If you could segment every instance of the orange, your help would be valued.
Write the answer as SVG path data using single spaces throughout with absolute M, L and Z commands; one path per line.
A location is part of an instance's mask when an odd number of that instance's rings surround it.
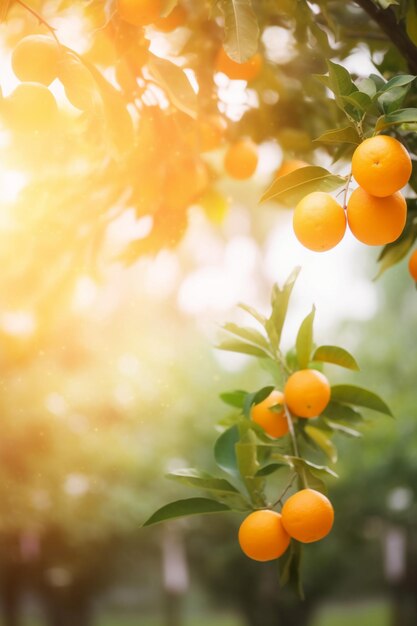
M 352 158 L 352 172 L 355 179 L 362 188 L 370 194 L 379 197 L 389 196 L 406 185 L 411 175 L 412 165 L 408 152 L 400 142 L 394 138 L 384 135 L 378 135 L 362 142 L 356 149 Z
M 247 61 L 243 63 L 238 63 L 232 60 L 227 54 L 223 47 L 221 47 L 217 55 L 215 63 L 215 67 L 218 72 L 221 72 L 231 79 L 250 81 L 256 78 L 262 70 L 263 62 L 261 54 L 257 53 Z
M 243 552 L 250 558 L 257 561 L 270 561 L 278 558 L 285 552 L 289 545 L 290 541 L 290 537 L 282 525 L 282 515 L 271 510 L 258 510 L 248 515 L 242 523 L 239 530 L 238 538 L 240 546 Z
M 296 206 L 293 217 L 293 226 L 295 234 L 300 243 L 309 249 L 318 252 L 324 252 L 334 247 L 342 240 L 346 230 L 346 216 L 342 207 L 330 194 L 323 192 L 312 192 L 303 198 Z
M 187 18 L 187 14 L 185 10 L 181 5 L 177 5 L 166 17 L 160 18 L 154 22 L 154 26 L 159 30 L 163 32 L 170 32 L 181 26 L 185 25 Z
M 227 173 L 230 177 L 240 180 L 250 178 L 254 173 L 257 167 L 258 161 L 258 155 L 257 146 L 249 139 L 242 139 L 229 146 L 226 152 L 224 162 L 224 166 Z
M 46 86 L 39 83 L 25 82 L 18 85 L 14 91 L 4 100 L 4 109 L 6 120 L 13 130 L 21 132 L 28 132 L 44 130 L 54 122 L 58 113 L 58 109 L 56 101 L 53 95 Z
M 51 37 L 44 35 L 29 35 L 21 40 L 13 50 L 11 60 L 13 71 L 17 78 L 22 81 L 37 82 L 47 86 L 57 77 L 58 71 L 58 65 L 61 52 L 59 44 Z
M 198 126 L 199 149 L 203 152 L 210 151 L 220 147 L 224 139 L 225 132 L 227 128 L 227 122 L 219 115 L 214 114 L 200 120 Z
M 251 417 L 253 421 L 261 426 L 269 436 L 276 438 L 281 437 L 288 433 L 288 424 L 284 409 L 283 411 L 277 412 L 270 410 L 273 406 L 284 403 L 284 395 L 279 390 L 273 390 L 268 397 L 258 404 L 254 405 L 251 410 Z
M 384 245 L 394 241 L 400 236 L 406 223 L 407 209 L 406 201 L 399 191 L 387 197 L 376 197 L 369 194 L 363 189 L 359 187 L 352 194 L 348 202 L 347 209 L 347 217 L 349 226 L 352 233 L 359 241 L 368 245 Z
M 409 273 L 416 283 L 417 281 L 417 250 L 415 250 L 412 254 L 409 259 L 408 267 L 409 269 Z
M 330 531 L 333 525 L 334 517 L 334 512 L 332 504 L 326 496 L 315 490 L 307 488 L 300 491 L 289 497 L 284 504 L 282 511 L 282 524 L 289 535 L 293 538 L 303 543 L 309 543 L 317 541 L 325 537 Z
M 284 160 L 279 168 L 276 173 L 276 178 L 287 175 L 298 169 L 305 167 L 309 165 L 308 163 L 302 160 L 296 159 L 291 159 L 287 160 Z
M 292 413 L 301 418 L 312 418 L 318 416 L 326 407 L 330 399 L 331 393 L 329 382 L 325 376 L 319 371 L 312 369 L 304 369 L 293 373 L 288 379 L 284 389 L 285 402 Z
M 160 14 L 163 7 L 162 0 L 117 0 L 117 8 L 120 18 L 132 25 L 137 26 L 145 26 L 154 22 L 160 18 Z

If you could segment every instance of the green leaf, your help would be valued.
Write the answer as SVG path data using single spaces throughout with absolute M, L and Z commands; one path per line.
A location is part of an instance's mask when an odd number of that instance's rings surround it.
M 373 81 L 377 89 L 377 91 L 381 91 L 384 87 L 386 83 L 386 82 L 382 76 L 375 74 L 370 74 L 369 78 Z
M 356 91 L 346 96 L 341 96 L 341 102 L 344 104 L 348 104 L 360 112 L 363 113 L 367 112 L 372 105 L 373 104 L 371 98 L 366 94 L 360 91 Z
M 324 418 L 325 423 L 329 426 L 332 430 L 350 437 L 354 438 L 358 438 L 362 437 L 362 433 L 356 430 L 342 424 Z
M 399 262 L 407 255 L 413 244 L 416 238 L 415 233 L 411 230 L 403 237 L 401 237 L 396 241 L 385 246 L 380 256 L 378 272 L 374 279 L 375 280 L 379 278 L 385 271 Z
M 323 412 L 323 416 L 330 418 L 332 420 L 336 420 L 339 422 L 345 422 L 349 423 L 362 421 L 362 415 L 358 411 L 351 407 L 347 405 L 331 400 Z
M 248 305 L 239 302 L 238 307 L 240 308 L 249 314 L 264 327 L 265 327 L 266 322 L 266 318 L 252 307 Z
M 225 39 L 223 45 L 226 52 L 231 59 L 238 63 L 242 63 L 250 59 L 256 52 L 258 47 L 259 29 L 257 18 L 252 6 L 251 0 L 219 0 L 219 5 L 224 15 L 225 23 Z
M 300 326 L 296 340 L 296 353 L 300 369 L 305 369 L 308 365 L 313 347 L 313 326 L 315 314 L 315 307 L 313 306 L 309 315 L 307 315 Z
M 214 448 L 214 455 L 217 466 L 233 476 L 238 476 L 238 466 L 236 457 L 235 446 L 239 441 L 240 437 L 239 429 L 237 425 L 234 425 L 223 433 L 222 433 L 215 443 Z
M 193 89 L 189 80 L 183 70 L 173 63 L 149 53 L 149 58 L 148 67 L 150 72 L 157 80 L 159 84 L 164 90 L 174 106 L 194 119 L 197 119 L 197 96 Z
M 382 111 L 386 114 L 391 113 L 399 109 L 399 108 L 403 103 L 408 91 L 408 87 L 400 87 L 396 88 L 392 88 L 391 90 L 383 92 L 378 98 L 378 103 Z
M 317 348 L 313 355 L 312 361 L 320 361 L 335 364 L 348 369 L 355 370 L 359 370 L 359 366 L 353 356 L 345 349 L 337 346 L 329 345 L 324 345 Z
M 275 179 L 269 188 L 265 191 L 260 200 L 262 202 L 273 200 L 284 206 L 293 207 L 303 198 L 308 194 L 315 191 L 319 191 L 330 192 L 346 184 L 346 178 L 333 174 L 323 167 L 315 166 L 305 166 L 286 175 Z
M 376 394 L 366 389 L 352 385 L 336 385 L 331 387 L 331 396 L 332 400 L 347 404 L 368 408 L 386 415 L 392 416 L 392 412 L 384 401 Z
M 292 272 L 286 281 L 282 290 L 276 283 L 273 287 L 272 292 L 272 312 L 266 323 L 266 331 L 270 340 L 273 350 L 278 352 L 280 343 L 282 331 L 286 316 L 290 297 L 296 280 L 300 271 L 301 267 L 296 267 Z
M 331 462 L 334 463 L 337 461 L 337 450 L 333 443 L 323 430 L 312 426 L 307 425 L 304 430 L 310 438 L 315 442 L 318 447 L 322 449 Z
M 417 108 L 407 108 L 398 110 L 380 117 L 377 121 L 375 129 L 378 132 L 392 126 L 415 123 L 417 122 Z
M 169 520 L 193 515 L 202 514 L 215 513 L 219 512 L 230 511 L 230 508 L 226 505 L 215 500 L 204 498 L 190 498 L 174 501 L 164 506 L 155 512 L 143 525 L 145 527 Z
M 330 143 L 330 144 L 337 143 L 345 143 L 358 144 L 362 142 L 357 132 L 353 126 L 348 126 L 338 129 L 333 129 L 328 131 L 324 133 L 314 140 L 315 142 Z
M 346 96 L 358 90 L 352 79 L 348 70 L 341 65 L 328 60 L 327 63 L 331 89 L 335 95 L 337 101 L 342 96 Z
M 356 83 L 356 84 L 360 92 L 367 94 L 370 98 L 373 98 L 377 92 L 377 87 L 374 81 L 370 78 L 364 78 L 360 80 Z
M 285 461 L 281 462 L 283 463 L 274 462 L 267 465 L 258 470 L 256 475 L 259 476 L 264 476 L 262 477 L 268 476 L 283 468 L 284 467 L 288 467 L 288 463 Z
M 220 397 L 222 401 L 231 406 L 241 409 L 243 409 L 244 404 L 247 396 L 247 391 L 237 390 L 232 392 L 225 392 L 221 393 L 219 397 Z
M 301 570 L 302 544 L 292 539 L 289 547 L 279 560 L 279 569 L 280 573 L 279 580 L 281 586 L 289 585 L 291 587 L 296 591 L 300 600 L 304 600 L 305 599 L 302 581 Z
M 269 354 L 264 351 L 264 350 L 242 341 L 231 339 L 226 339 L 221 341 L 217 347 L 217 349 L 239 353 L 254 356 L 260 358 L 264 358 L 269 357 Z
M 192 468 L 188 468 L 167 474 L 167 478 L 184 485 L 207 491 L 218 500 L 228 505 L 231 509 L 240 511 L 250 510 L 251 506 L 234 486 L 226 480 L 221 478 L 217 478 L 207 473 Z
M 381 92 L 385 92 L 392 89 L 405 86 L 410 84 L 415 80 L 416 76 L 410 75 L 401 74 L 392 78 L 382 87 Z
M 246 417 L 250 418 L 250 414 L 252 406 L 261 402 L 268 397 L 273 390 L 274 390 L 274 386 L 266 386 L 255 392 L 247 394 L 244 403 L 243 407 L 243 411 Z
M 269 353 L 269 345 L 266 339 L 260 332 L 255 329 L 246 327 L 241 327 L 233 323 L 226 323 L 222 328 L 226 331 L 265 351 L 267 353 Z

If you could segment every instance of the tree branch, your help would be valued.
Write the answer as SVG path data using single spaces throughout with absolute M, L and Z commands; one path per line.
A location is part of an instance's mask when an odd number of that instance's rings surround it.
M 410 70 L 413 74 L 417 74 L 417 48 L 409 38 L 403 25 L 399 24 L 393 9 L 382 9 L 376 6 L 372 0 L 355 0 L 358 5 L 373 19 L 396 47 L 405 59 Z

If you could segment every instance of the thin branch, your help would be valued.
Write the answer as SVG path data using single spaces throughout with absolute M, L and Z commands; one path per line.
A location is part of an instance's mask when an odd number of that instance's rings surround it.
M 376 6 L 372 0 L 354 0 L 358 5 L 374 20 L 389 39 L 397 48 L 407 62 L 410 72 L 417 75 L 417 48 L 408 36 L 406 31 L 403 25 L 398 23 L 395 13 L 391 8 L 383 9 Z
M 346 186 L 344 190 L 343 201 L 343 209 L 346 209 L 347 207 L 347 197 L 349 190 L 350 184 L 352 177 L 352 173 L 351 171 L 347 179 Z
M 273 503 L 272 508 L 275 508 L 280 503 L 282 507 L 282 500 L 288 491 L 292 486 L 295 479 L 296 479 L 297 475 L 298 474 L 294 473 L 291 478 L 289 482 L 281 494 L 277 501 Z
M 35 17 L 39 22 L 41 24 L 50 32 L 56 41 L 58 45 L 62 45 L 57 36 L 55 29 L 43 18 L 41 14 L 34 9 L 28 5 L 22 0 L 14 0 L 21 6 Z

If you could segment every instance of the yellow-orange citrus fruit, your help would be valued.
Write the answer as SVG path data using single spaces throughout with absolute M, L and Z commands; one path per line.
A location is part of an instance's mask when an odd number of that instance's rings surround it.
M 284 397 L 283 393 L 277 390 L 273 390 L 268 397 L 261 402 L 253 406 L 251 410 L 251 417 L 253 421 L 261 426 L 269 436 L 276 438 L 282 437 L 288 433 L 288 424 L 284 409 L 278 412 L 270 410 L 273 406 L 284 403 Z
M 384 135 L 378 135 L 362 142 L 356 149 L 352 158 L 352 172 L 355 179 L 362 188 L 370 194 L 379 197 L 385 197 L 391 195 L 406 185 L 411 175 L 412 165 L 408 152 L 400 142 L 394 138 Z
M 288 160 L 284 160 L 279 168 L 276 173 L 276 178 L 284 176 L 289 174 L 301 168 L 305 167 L 309 165 L 308 163 L 302 160 L 296 159 L 290 159 Z
M 224 139 L 225 132 L 227 128 L 227 122 L 219 115 L 214 114 L 200 120 L 198 124 L 198 131 L 199 149 L 203 152 L 210 151 L 220 147 Z
M 342 206 L 329 194 L 324 192 L 312 192 L 303 198 L 296 206 L 293 216 L 293 226 L 295 234 L 300 243 L 309 249 L 318 252 L 324 252 L 334 247 L 342 240 L 346 230 L 346 216 Z
M 223 47 L 221 47 L 217 55 L 215 65 L 217 71 L 223 73 L 231 79 L 250 81 L 255 79 L 261 72 L 263 65 L 263 59 L 260 53 L 257 53 L 247 61 L 242 63 L 238 63 L 232 60 L 227 54 Z
M 330 399 L 331 393 L 329 382 L 325 376 L 319 371 L 312 369 L 304 369 L 293 373 L 288 379 L 284 389 L 284 393 L 285 401 L 291 412 L 296 416 L 303 418 L 312 418 L 318 416 L 326 407 Z
M 230 177 L 240 180 L 250 178 L 254 173 L 257 167 L 258 161 L 258 155 L 257 146 L 249 139 L 242 139 L 229 146 L 226 152 L 224 162 L 224 166 L 227 173 Z
M 47 86 L 57 77 L 58 71 L 58 67 L 61 51 L 59 44 L 51 37 L 44 35 L 29 35 L 21 40 L 13 50 L 11 60 L 13 72 L 19 80 L 26 82 L 37 82 Z
M 243 552 L 250 558 L 257 561 L 270 561 L 278 558 L 285 552 L 289 545 L 290 541 L 290 537 L 282 524 L 282 517 L 279 513 L 269 510 L 259 510 L 248 515 L 242 523 L 240 527 L 238 537 L 240 546 Z
M 347 217 L 349 226 L 352 233 L 359 241 L 368 245 L 384 245 L 395 241 L 401 234 L 406 223 L 407 209 L 406 201 L 399 191 L 387 197 L 376 197 L 369 194 L 363 189 L 359 187 L 352 194 L 348 202 L 347 209 Z
M 160 18 L 154 22 L 154 26 L 159 30 L 163 32 L 170 32 L 181 26 L 185 25 L 187 20 L 187 14 L 185 10 L 181 5 L 177 5 L 169 14 L 168 16 Z
M 282 522 L 285 529 L 291 537 L 303 543 L 309 543 L 317 541 L 325 537 L 330 531 L 333 525 L 334 519 L 334 512 L 333 507 L 328 498 L 316 490 L 310 489 L 303 489 L 288 498 L 283 507 L 282 512 Z
M 417 282 L 417 250 L 415 250 L 410 257 L 409 260 L 408 266 L 409 272 L 414 281 Z
M 19 132 L 23 132 L 40 131 L 45 130 L 53 124 L 58 114 L 58 109 L 56 101 L 53 95 L 46 86 L 39 83 L 25 82 L 18 85 L 15 89 L 4 101 L 4 106 L 6 118 L 12 129 Z
M 135 26 L 145 26 L 150 24 L 159 19 L 162 8 L 162 0 L 118 0 L 117 5 L 118 13 L 121 19 Z

